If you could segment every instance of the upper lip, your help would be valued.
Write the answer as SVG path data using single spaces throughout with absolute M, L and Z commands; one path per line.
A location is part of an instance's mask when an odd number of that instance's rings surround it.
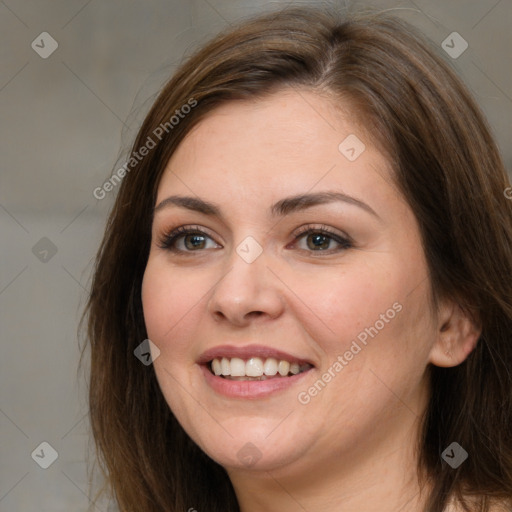
M 214 359 L 223 357 L 230 358 L 236 357 L 242 359 L 247 360 L 253 357 L 268 358 L 272 357 L 278 360 L 285 360 L 291 362 L 296 362 L 300 364 L 309 364 L 315 366 L 312 362 L 305 358 L 296 356 L 269 346 L 257 345 L 238 346 L 230 345 L 220 345 L 211 348 L 202 353 L 197 362 L 199 364 L 204 364 L 208 363 Z

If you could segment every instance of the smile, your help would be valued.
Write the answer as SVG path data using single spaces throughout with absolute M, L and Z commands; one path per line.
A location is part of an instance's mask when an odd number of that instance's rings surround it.
M 287 390 L 297 386 L 311 375 L 312 371 L 316 370 L 317 365 L 313 360 L 309 360 L 298 354 L 293 354 L 279 349 L 271 345 L 266 346 L 254 344 L 246 345 L 225 344 L 212 347 L 201 354 L 196 361 L 198 368 L 201 372 L 208 387 L 217 394 L 232 399 L 261 399 Z
M 223 357 L 221 358 L 215 358 L 210 362 L 209 367 L 210 371 L 216 376 L 230 380 L 245 381 L 261 381 L 274 378 L 280 378 L 292 376 L 306 371 L 313 367 L 308 363 L 303 363 L 270 357 L 266 358 L 256 357 L 251 357 L 246 360 L 236 357 Z

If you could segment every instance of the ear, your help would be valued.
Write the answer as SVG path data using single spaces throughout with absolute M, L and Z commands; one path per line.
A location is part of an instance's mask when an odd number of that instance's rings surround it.
M 453 367 L 462 363 L 475 348 L 481 333 L 481 327 L 475 319 L 470 317 L 469 313 L 454 302 L 449 302 L 442 305 L 439 310 L 437 325 L 437 336 L 430 353 L 430 362 L 435 365 L 441 367 Z

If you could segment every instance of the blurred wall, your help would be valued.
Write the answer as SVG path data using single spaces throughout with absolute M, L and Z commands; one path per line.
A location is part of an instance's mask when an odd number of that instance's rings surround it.
M 0 381 L 0 511 L 86 511 L 88 504 L 85 466 L 88 438 L 86 383 L 76 375 L 79 352 L 76 330 L 90 283 L 91 265 L 114 193 L 99 202 L 91 193 L 109 177 L 120 154 L 126 150 L 154 95 L 179 62 L 199 44 L 243 16 L 290 3 L 241 0 L 52 0 L 0 0 L 0 150 L 0 227 L 2 231 L 2 255 L 0 271 L 0 327 L 2 347 Z M 511 131 L 512 113 L 511 39 L 512 3 L 507 0 L 392 0 L 371 2 L 383 8 L 391 8 L 417 26 L 439 45 L 455 30 L 469 43 L 466 51 L 456 58 L 448 57 L 472 91 L 488 117 L 510 170 L 512 161 Z

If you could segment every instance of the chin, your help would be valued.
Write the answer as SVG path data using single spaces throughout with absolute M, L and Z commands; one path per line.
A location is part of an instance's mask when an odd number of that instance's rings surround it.
M 307 438 L 308 434 L 281 424 L 283 417 L 255 418 L 244 416 L 223 421 L 219 418 L 223 429 L 216 428 L 212 425 L 203 423 L 194 433 L 194 440 L 207 455 L 226 469 L 265 471 L 275 470 L 301 459 L 307 450 L 308 443 Z M 212 432 L 216 432 L 218 434 L 212 437 Z M 187 429 L 191 433 L 194 429 Z
M 258 444 L 248 441 L 243 442 L 239 441 L 235 445 L 223 447 L 217 446 L 206 452 L 210 457 L 227 470 L 269 471 L 277 470 L 292 463 L 300 457 L 295 447 L 291 446 L 287 447 L 282 445 L 280 447 Z

